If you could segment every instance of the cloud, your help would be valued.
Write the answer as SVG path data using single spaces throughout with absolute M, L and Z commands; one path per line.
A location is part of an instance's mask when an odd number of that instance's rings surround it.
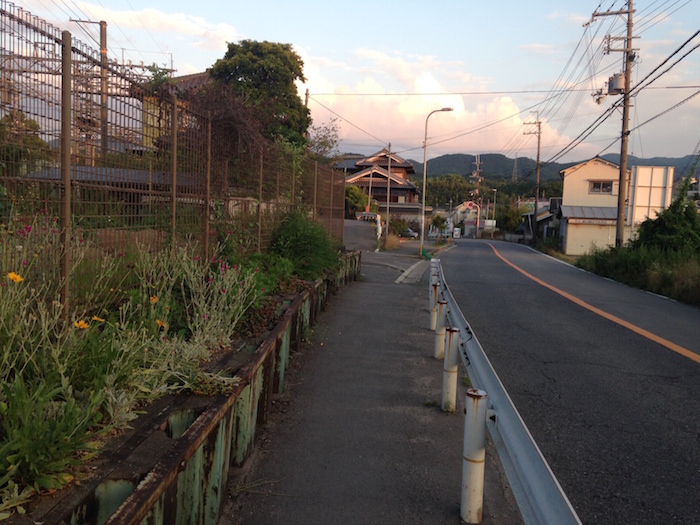
M 429 118 L 429 156 L 460 152 L 507 152 L 513 157 L 517 151 L 507 151 L 516 136 L 516 142 L 524 143 L 520 156 L 536 153 L 536 141 L 523 139 L 523 121 L 529 114 L 521 115 L 521 107 L 509 96 L 453 94 L 462 91 L 489 90 L 491 80 L 472 76 L 460 62 L 441 62 L 433 57 L 390 54 L 365 48 L 354 52 L 352 56 L 364 58 L 367 62 L 359 74 L 348 77 L 348 84 L 337 84 L 332 81 L 328 68 L 336 69 L 339 64 L 323 58 L 308 55 L 302 50 L 297 50 L 305 61 L 306 86 L 311 92 L 310 108 L 315 124 L 322 124 L 332 118 L 338 118 L 341 150 L 367 154 L 385 147 L 391 141 L 393 151 L 405 152 L 407 157 L 421 153 L 427 116 L 434 110 L 452 106 L 453 111 L 436 114 Z M 554 128 L 544 125 L 549 138 L 555 142 L 569 140 L 559 137 Z
M 518 46 L 518 48 L 527 51 L 532 54 L 538 56 L 549 56 L 553 55 L 557 52 L 557 48 L 552 45 L 534 43 Z

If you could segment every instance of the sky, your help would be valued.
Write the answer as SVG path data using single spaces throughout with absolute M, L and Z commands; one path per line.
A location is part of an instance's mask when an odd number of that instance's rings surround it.
M 622 36 L 626 35 L 627 15 L 592 16 L 594 12 L 625 11 L 627 3 L 621 0 L 508 1 L 439 0 L 327 1 L 152 0 L 18 0 L 15 4 L 98 49 L 99 26 L 69 20 L 106 20 L 110 60 L 173 68 L 176 76 L 204 71 L 225 55 L 228 43 L 247 39 L 291 44 L 303 61 L 306 81 L 297 85 L 302 99 L 309 93 L 308 105 L 315 126 L 337 126 L 340 152 L 368 154 L 387 148 L 407 159 L 422 160 L 427 122 L 427 157 L 460 153 L 500 153 L 510 157 L 536 158 L 539 120 L 541 161 L 573 162 L 608 153 L 620 153 L 622 111 L 609 109 L 621 100 L 622 95 L 592 96 L 598 89 L 607 94 L 606 83 L 611 75 L 623 72 Z M 679 157 L 696 153 L 700 139 L 700 81 L 700 35 L 700 0 L 635 0 L 633 16 L 635 61 L 631 74 L 633 88 L 659 76 L 631 99 L 629 153 L 641 157 Z M 606 35 L 612 36 L 607 54 L 603 40 Z M 430 112 L 451 106 L 452 112 Z M 608 118 L 593 126 L 606 113 Z

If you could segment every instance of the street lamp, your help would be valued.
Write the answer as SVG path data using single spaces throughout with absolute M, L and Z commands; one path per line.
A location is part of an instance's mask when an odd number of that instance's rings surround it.
M 446 112 L 453 111 L 453 108 L 449 107 L 445 107 L 440 109 L 434 110 L 429 113 L 426 118 L 425 127 L 424 150 L 423 180 L 422 197 L 421 229 L 420 244 L 420 250 L 419 254 L 422 258 L 423 252 L 425 229 L 425 205 L 426 189 L 427 167 L 427 148 L 428 126 L 428 121 L 431 115 L 438 112 Z

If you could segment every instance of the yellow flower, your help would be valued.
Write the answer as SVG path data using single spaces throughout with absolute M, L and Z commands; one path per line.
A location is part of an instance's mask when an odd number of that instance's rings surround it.
M 81 329 L 86 329 L 90 326 L 83 320 L 79 320 L 81 321 L 75 321 L 74 324 L 76 328 Z
M 9 274 L 8 272 L 8 278 L 14 282 L 17 283 L 21 282 L 24 280 L 21 276 L 14 272 L 10 272 Z
M 92 319 L 94 321 L 102 323 L 106 320 L 97 316 L 93 316 Z
M 166 329 L 167 329 L 167 323 L 159 319 L 156 319 L 156 324 L 160 327 Z
M 156 296 L 151 296 L 150 299 L 150 303 L 152 304 L 156 304 L 158 301 L 158 297 Z

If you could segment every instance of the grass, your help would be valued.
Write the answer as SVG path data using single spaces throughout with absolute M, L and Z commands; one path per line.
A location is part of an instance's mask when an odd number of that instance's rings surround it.
M 130 424 L 141 404 L 170 392 L 188 391 L 206 394 L 229 391 L 235 380 L 204 371 L 200 364 L 232 340 L 240 320 L 261 297 L 257 271 L 230 264 L 219 249 L 208 261 L 199 258 L 193 245 L 155 254 L 141 247 L 135 253 L 107 255 L 79 239 L 73 239 L 71 289 L 78 294 L 71 299 L 70 323 L 65 323 L 56 263 L 62 256 L 54 221 L 39 216 L 30 223 L 14 223 L 0 229 L 0 449 L 0 519 L 8 517 L 12 511 L 22 513 L 22 504 L 36 492 L 58 489 L 72 480 L 73 467 L 95 454 L 103 437 Z
M 240 238 L 225 234 L 211 257 L 203 259 L 196 244 L 152 252 L 140 245 L 110 254 L 75 233 L 71 243 L 71 311 L 66 312 L 60 299 L 61 282 L 56 262 L 62 260 L 61 243 L 56 221 L 45 213 L 30 221 L 15 219 L 0 227 L 0 502 L 0 520 L 24 511 L 23 505 L 37 492 L 56 490 L 72 481 L 76 466 L 96 455 L 106 437 L 128 426 L 143 404 L 169 393 L 190 392 L 202 395 L 227 393 L 238 380 L 204 370 L 202 364 L 242 334 L 256 334 L 256 323 L 268 328 L 278 309 L 272 295 L 297 289 L 305 279 L 313 280 L 338 267 L 339 253 L 323 230 L 300 213 L 292 214 L 275 233 L 271 254 L 240 256 Z
M 688 304 L 700 306 L 700 255 L 693 250 L 682 250 L 672 251 L 655 248 L 638 247 L 638 248 L 622 247 L 603 250 L 595 250 L 579 258 L 576 265 L 592 272 L 632 286 L 653 292 Z

